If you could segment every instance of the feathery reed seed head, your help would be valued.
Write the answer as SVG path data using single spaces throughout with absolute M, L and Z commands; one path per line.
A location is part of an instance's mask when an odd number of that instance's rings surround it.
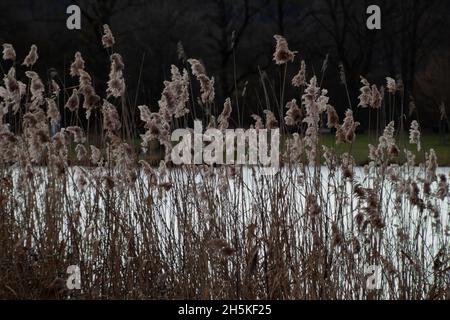
M 294 60 L 295 54 L 294 52 L 290 51 L 288 47 L 288 43 L 284 37 L 280 35 L 275 35 L 274 37 L 276 41 L 276 47 L 275 51 L 273 55 L 273 60 L 275 61 L 277 65 L 281 65 L 285 64 L 290 61 L 292 62 Z

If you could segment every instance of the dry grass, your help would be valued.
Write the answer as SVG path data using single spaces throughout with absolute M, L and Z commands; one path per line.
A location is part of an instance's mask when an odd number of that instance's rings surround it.
M 190 119 L 203 117 L 206 123 L 213 123 L 214 78 L 209 78 L 199 60 L 191 60 L 193 73 L 173 67 L 171 80 L 167 82 L 157 112 L 152 114 L 145 106 L 138 107 L 146 130 L 141 141 L 146 148 L 157 139 L 166 151 L 166 158 L 157 169 L 149 166 L 132 143 L 137 136 L 136 127 L 126 102 L 121 56 L 112 52 L 114 39 L 108 27 L 103 42 L 113 56 L 107 100 L 101 101 L 78 54 L 71 73 L 81 80 L 64 115 L 71 125 L 52 136 L 50 124 L 60 120 L 51 103 L 64 106 L 56 86 L 46 89 L 37 74 L 29 71 L 26 89 L 16 79 L 15 69 L 5 77 L 5 88 L 0 88 L 3 108 L 0 147 L 0 298 L 146 299 L 449 299 L 449 204 L 447 177 L 439 172 L 434 152 L 428 150 L 424 161 L 417 164 L 396 143 L 397 130 L 390 124 L 371 149 L 366 145 L 365 153 L 370 162 L 365 168 L 357 169 L 353 155 L 356 124 L 350 111 L 342 124 L 332 120 L 339 144 L 322 149 L 322 115 L 331 110 L 325 92 L 319 88 L 319 81 L 296 81 L 301 96 L 297 108 L 291 102 L 288 122 L 297 128 L 287 128 L 278 109 L 266 113 L 266 127 L 273 127 L 279 121 L 282 132 L 295 129 L 297 133 L 290 139 L 280 172 L 273 176 L 260 176 L 258 167 L 226 166 L 170 166 L 170 132 Z M 83 290 L 68 291 L 65 287 L 66 267 L 80 265 Z M 382 271 L 382 284 L 380 290 L 368 290 L 365 269 L 369 265 L 379 265 Z M 278 37 L 280 52 L 274 54 L 283 74 L 294 55 Z M 228 99 L 226 112 L 217 111 L 222 129 L 227 128 L 230 104 Z M 391 81 L 388 110 L 401 93 L 393 91 Z M 8 45 L 7 61 L 14 69 L 16 56 Z M 31 68 L 37 62 L 34 48 L 25 62 Z M 76 146 L 77 166 L 71 164 L 70 146 Z M 274 85 L 262 74 L 262 90 Z M 197 86 L 194 79 L 200 81 L 200 100 L 194 96 Z M 366 90 L 365 100 L 370 108 L 372 91 Z M 79 118 L 89 116 L 84 129 Z M 74 92 L 64 89 L 63 93 L 67 99 Z M 400 156 L 409 160 L 393 165 Z M 256 128 L 264 125 L 257 116 Z M 84 105 L 80 110 L 75 99 Z M 283 101 L 284 89 L 278 102 Z

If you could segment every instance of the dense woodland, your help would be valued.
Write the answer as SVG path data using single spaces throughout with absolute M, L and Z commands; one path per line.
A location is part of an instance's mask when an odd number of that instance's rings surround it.
M 217 101 L 224 101 L 226 97 L 238 97 L 245 126 L 251 121 L 249 115 L 265 108 L 266 101 L 260 83 L 260 74 L 267 73 L 270 79 L 282 79 L 282 70 L 271 62 L 274 44 L 273 34 L 280 34 L 286 37 L 292 50 L 298 51 L 295 61 L 288 68 L 288 80 L 299 71 L 301 59 L 307 61 L 307 76 L 323 75 L 323 86 L 329 89 L 330 100 L 341 116 L 351 103 L 357 105 L 361 75 L 377 85 L 385 84 L 385 76 L 403 80 L 404 87 L 403 100 L 405 114 L 419 118 L 423 127 L 434 129 L 445 120 L 440 105 L 444 105 L 448 115 L 450 110 L 449 90 L 450 72 L 450 28 L 449 24 L 450 2 L 443 0 L 360 1 L 340 0 L 187 0 L 183 1 L 169 0 L 64 0 L 2 0 L 0 4 L 0 42 L 13 44 L 19 57 L 25 56 L 34 42 L 38 47 L 40 59 L 37 68 L 40 74 L 55 75 L 66 88 L 76 83 L 67 73 L 75 51 L 81 51 L 98 91 L 105 89 L 109 66 L 108 53 L 100 45 L 103 24 L 108 23 L 116 36 L 116 51 L 122 54 L 126 68 L 127 98 L 130 105 L 148 104 L 155 109 L 163 88 L 163 81 L 169 77 L 171 63 L 183 67 L 187 58 L 197 58 L 203 62 L 209 74 L 215 77 Z M 66 29 L 66 7 L 72 4 L 78 4 L 82 10 L 82 30 L 71 30 Z M 371 4 L 378 4 L 382 11 L 382 29 L 370 31 L 366 27 L 366 7 Z M 342 87 L 342 65 L 351 101 Z M 412 98 L 417 106 L 417 112 L 408 112 Z M 288 95 L 295 95 L 295 87 L 287 87 Z M 358 110 L 363 120 L 365 110 Z M 274 80 L 274 90 L 279 90 L 278 85 Z M 236 107 L 232 116 L 237 121 Z M 66 91 L 65 98 L 71 93 Z

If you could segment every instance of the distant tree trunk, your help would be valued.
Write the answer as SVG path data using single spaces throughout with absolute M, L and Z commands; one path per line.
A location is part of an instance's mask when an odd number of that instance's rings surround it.
M 285 33 L 285 13 L 284 9 L 285 1 L 283 0 L 277 0 L 277 17 L 278 31 L 280 35 L 284 35 Z

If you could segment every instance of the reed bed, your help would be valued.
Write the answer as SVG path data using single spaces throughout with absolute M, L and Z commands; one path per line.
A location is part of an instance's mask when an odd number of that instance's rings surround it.
M 3 54 L 4 86 L 0 87 L 2 125 L 0 133 L 0 298 L 9 299 L 450 299 L 449 235 L 450 231 L 448 173 L 438 167 L 434 150 L 423 151 L 425 161 L 417 164 L 412 149 L 420 150 L 420 128 L 417 121 L 411 121 L 409 145 L 399 146 L 396 140 L 404 132 L 403 112 L 394 108 L 403 100 L 401 82 L 388 78 L 385 90 L 362 79 L 359 108 L 370 108 L 378 130 L 382 113 L 390 120 L 380 132 L 378 145 L 366 147 L 370 164 L 357 168 L 352 155 L 352 143 L 356 139 L 358 124 L 350 107 L 342 122 L 330 102 L 319 75 L 308 77 L 305 62 L 289 84 L 285 70 L 295 57 L 284 37 L 276 36 L 274 59 L 282 75 L 279 96 L 274 89 L 277 84 L 261 72 L 261 89 L 267 102 L 259 115 L 253 115 L 255 129 L 278 128 L 289 137 L 282 149 L 282 165 L 276 175 L 262 175 L 260 166 L 226 165 L 172 165 L 170 155 L 173 145 L 170 139 L 171 130 L 187 126 L 195 119 L 202 119 L 206 126 L 227 130 L 236 100 L 227 98 L 222 109 L 215 103 L 214 82 L 199 59 L 183 59 L 183 69 L 173 66 L 155 113 L 147 106 L 129 106 L 124 75 L 125 67 L 120 54 L 114 51 L 115 40 L 110 28 L 105 26 L 102 44 L 112 57 L 105 100 L 98 95 L 81 54 L 77 52 L 69 72 L 77 85 L 61 89 L 56 79 L 50 79 L 47 87 L 32 67 L 38 62 L 38 50 L 34 45 L 24 61 L 25 74 L 21 82 L 16 74 L 16 54 L 12 45 L 5 44 Z M 325 126 L 336 132 L 336 144 L 346 145 L 349 151 L 342 154 L 320 144 L 320 132 Z M 81 290 L 68 290 L 66 268 L 77 264 L 81 271 Z M 165 156 L 157 167 L 150 165 L 146 158 L 156 140 Z M 381 284 L 376 289 L 368 287 L 370 265 L 381 269 Z M 298 89 L 298 98 L 285 102 L 285 88 L 288 84 Z M 142 145 L 136 148 L 133 142 L 138 137 Z M 401 157 L 408 159 L 403 164 L 397 160 Z M 60 128 L 62 117 L 67 127 Z

